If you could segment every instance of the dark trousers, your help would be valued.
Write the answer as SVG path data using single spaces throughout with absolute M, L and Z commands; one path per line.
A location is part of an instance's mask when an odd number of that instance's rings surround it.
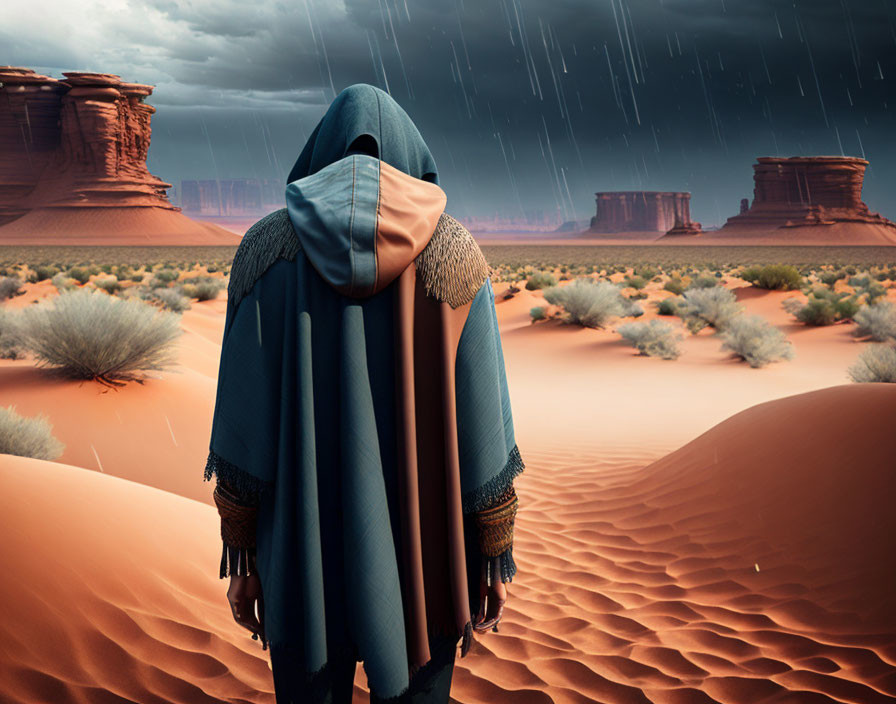
M 448 704 L 449 696 L 459 638 L 433 635 L 430 641 L 431 660 L 417 671 L 410 681 L 408 691 L 400 698 L 389 700 L 389 704 Z M 338 659 L 334 657 L 329 661 L 327 677 L 314 683 L 312 687 L 304 689 L 292 682 L 286 683 L 279 668 L 275 669 L 275 687 L 278 704 L 296 704 L 300 702 L 311 704 L 352 704 L 354 681 L 358 661 L 350 658 Z M 379 704 L 384 701 L 372 694 L 370 700 L 371 704 Z

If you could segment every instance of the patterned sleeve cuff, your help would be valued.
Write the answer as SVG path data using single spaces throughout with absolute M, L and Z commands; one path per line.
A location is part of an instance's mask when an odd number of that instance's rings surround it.
M 221 525 L 222 553 L 219 574 L 220 578 L 231 576 L 247 576 L 256 573 L 255 560 L 256 556 L 255 545 L 257 513 L 257 505 L 242 503 L 240 497 L 232 491 L 226 482 L 219 478 L 213 497 L 220 516 Z

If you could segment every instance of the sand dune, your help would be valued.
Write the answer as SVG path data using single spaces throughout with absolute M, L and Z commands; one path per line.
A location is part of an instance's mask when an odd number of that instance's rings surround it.
M 524 291 L 505 301 L 506 284 L 495 285 L 518 441 L 528 468 L 515 482 L 521 499 L 515 555 L 520 569 L 500 632 L 478 637 L 472 654 L 457 664 L 452 695 L 457 702 L 753 703 L 758 702 L 883 702 L 896 700 L 896 614 L 886 586 L 896 582 L 896 518 L 893 514 L 896 398 L 894 385 L 844 385 L 846 368 L 864 347 L 849 324 L 813 329 L 797 324 L 779 305 L 797 292 L 761 292 L 736 279 L 728 281 L 749 313 L 759 313 L 786 332 L 795 345 L 796 359 L 757 370 L 728 357 L 708 330 L 683 341 L 684 355 L 676 362 L 640 357 L 612 330 L 583 330 L 554 321 L 530 325 L 529 308 L 544 303 L 540 293 Z M 178 369 L 114 391 L 96 384 L 50 380 L 28 360 L 0 360 L 1 401 L 26 414 L 46 413 L 67 447 L 60 464 L 0 456 L 5 531 L 0 557 L 16 577 L 0 581 L 0 702 L 209 701 L 274 701 L 263 652 L 231 619 L 224 596 L 226 583 L 216 579 L 219 544 L 215 511 L 183 496 L 210 503 L 210 485 L 200 480 L 208 445 L 225 305 L 223 298 L 193 305 L 182 317 Z M 44 281 L 4 305 L 16 307 L 55 293 Z M 357 668 L 355 701 L 367 701 L 364 670 Z M 650 283 L 648 302 L 671 295 Z
M 10 704 L 85 702 L 172 702 L 192 704 L 207 702 L 272 702 L 272 683 L 266 651 L 233 621 L 217 571 L 220 547 L 215 509 L 171 494 L 72 466 L 0 455 L 0 508 L 4 517 L 4 536 L 0 544 L 0 558 L 7 574 L 0 584 L 0 701 Z
M 642 469 L 619 455 L 543 448 L 526 453 L 530 467 L 517 481 L 521 504 L 516 547 L 520 576 L 510 587 L 509 613 L 500 633 L 478 639 L 473 657 L 458 662 L 452 694 L 458 701 L 755 703 L 760 702 L 886 702 L 896 697 L 896 607 L 891 594 L 896 575 L 896 516 L 890 508 L 896 485 L 892 459 L 896 453 L 892 422 L 896 414 L 896 388 L 884 384 L 840 386 L 765 403 L 733 416 L 683 447 Z
M 82 207 L 58 208 L 35 208 L 16 220 L 0 227 L 0 245 L 151 245 L 156 246 L 189 245 L 235 245 L 240 243 L 240 236 L 214 224 L 192 220 L 177 210 L 158 207 Z
M 869 384 L 835 387 L 768 402 L 743 411 L 650 465 L 622 452 L 553 448 L 523 449 L 529 468 L 516 482 L 521 501 L 515 552 L 519 570 L 499 633 L 479 636 L 469 657 L 457 660 L 451 697 L 457 702 L 720 702 L 726 704 L 765 702 L 884 702 L 896 699 L 896 614 L 890 588 L 896 575 L 896 515 L 890 510 L 896 479 L 891 470 L 896 444 L 890 421 L 896 414 L 896 386 Z M 13 531 L 0 549 L 3 564 L 15 564 L 17 580 L 4 580 L 0 597 L 0 640 L 4 645 L 0 701 L 119 701 L 110 692 L 131 701 L 273 701 L 262 651 L 230 622 L 222 583 L 215 578 L 218 541 L 213 509 L 134 483 L 63 465 L 6 457 L 0 463 L 4 514 Z M 356 701 L 368 701 L 361 667 L 356 672 Z

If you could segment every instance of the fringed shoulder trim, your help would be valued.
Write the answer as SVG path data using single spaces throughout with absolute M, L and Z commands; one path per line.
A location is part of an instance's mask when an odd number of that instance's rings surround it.
M 466 514 L 480 511 L 494 504 L 497 499 L 503 495 L 514 478 L 524 471 L 525 465 L 522 459 L 517 445 L 514 445 L 508 455 L 508 459 L 501 471 L 483 485 L 466 493 L 462 497 L 462 511 Z
M 454 309 L 472 300 L 490 274 L 489 266 L 481 250 L 470 232 L 460 223 L 448 214 L 443 213 L 429 242 L 415 260 L 417 272 L 421 278 L 427 294 L 447 303 Z
M 235 254 L 231 269 L 228 287 L 228 298 L 234 306 L 251 290 L 255 283 L 277 259 L 293 260 L 300 248 L 299 240 L 294 230 L 286 208 L 282 208 L 269 214 L 254 224 L 243 237 Z

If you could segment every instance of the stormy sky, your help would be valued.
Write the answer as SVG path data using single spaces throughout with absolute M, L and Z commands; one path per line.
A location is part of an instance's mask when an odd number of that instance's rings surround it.
M 0 24 L 0 63 L 26 66 L 59 78 L 64 70 L 111 71 L 130 81 L 156 84 L 150 170 L 171 183 L 190 178 L 285 178 L 308 135 L 338 90 L 365 81 L 389 91 L 414 119 L 435 156 L 451 214 L 513 217 L 540 212 L 552 219 L 586 219 L 593 215 L 595 190 L 690 190 L 693 218 L 714 227 L 736 212 L 741 197 L 752 197 L 752 164 L 757 156 L 848 155 L 870 159 L 864 194 L 870 208 L 896 220 L 896 151 L 896 0 L 299 0 L 251 3 L 233 0 L 6 0 L 4 14 L 17 20 Z

